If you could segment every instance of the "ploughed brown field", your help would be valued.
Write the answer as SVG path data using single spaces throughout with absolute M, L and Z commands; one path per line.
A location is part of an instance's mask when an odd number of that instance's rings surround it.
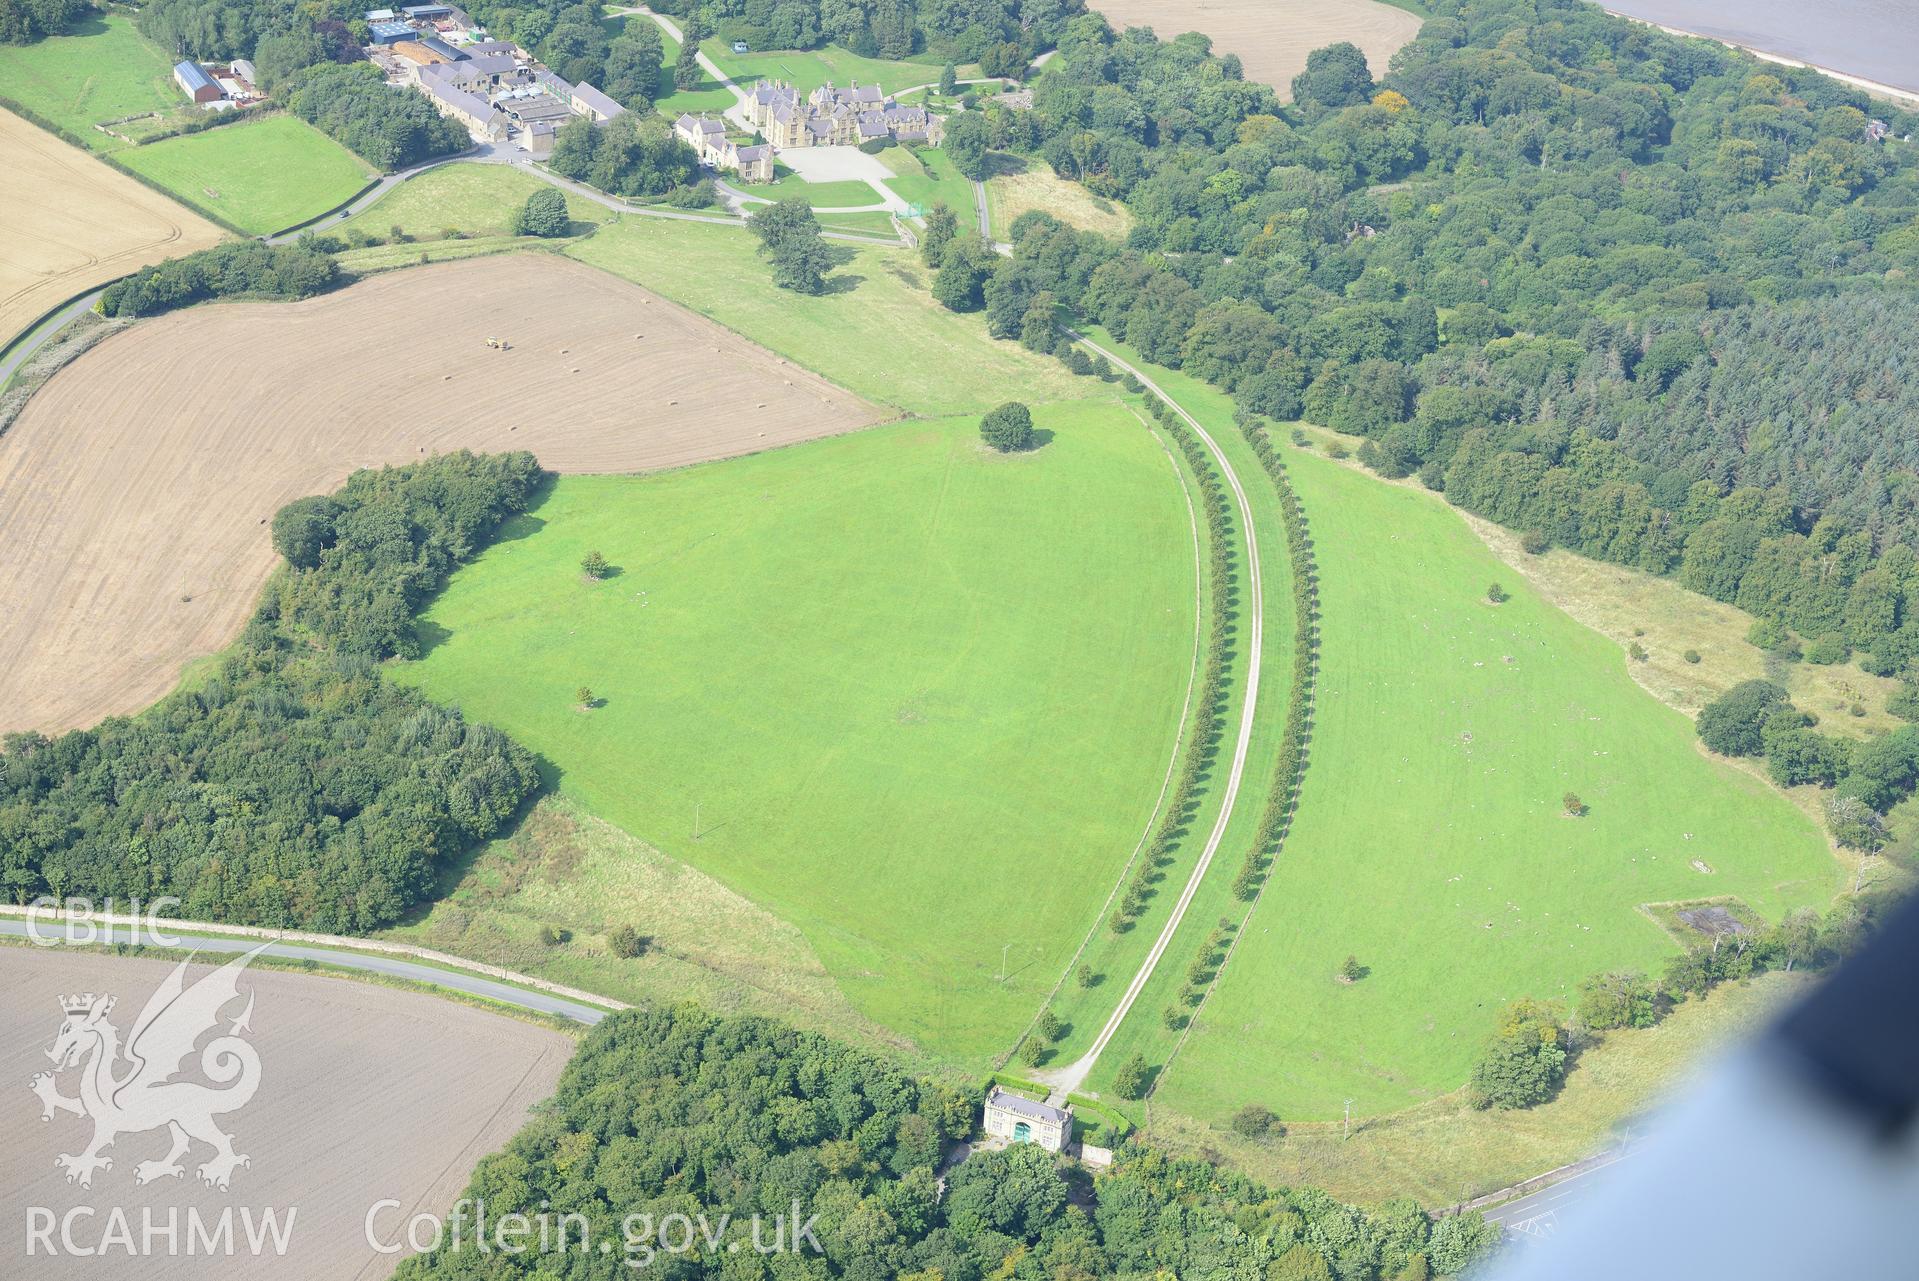
M 551 1095 L 576 1044 L 559 1031 L 422 994 L 338 978 L 250 968 L 238 977 L 239 995 L 184 1059 L 177 1079 L 216 1092 L 233 1084 L 203 1075 L 202 1051 L 240 1016 L 248 993 L 254 998 L 244 1037 L 259 1057 L 258 1086 L 241 1107 L 212 1118 L 250 1164 L 234 1170 L 226 1192 L 201 1182 L 198 1169 L 215 1149 L 197 1141 L 180 1161 L 182 1172 L 137 1183 L 138 1165 L 167 1156 L 170 1132 L 163 1127 L 119 1134 L 105 1151 L 112 1168 L 94 1171 L 89 1187 L 67 1182 L 56 1156 L 83 1153 L 94 1131 L 91 1119 L 60 1111 L 48 1122 L 28 1082 L 55 1067 L 47 1055 L 63 1025 L 62 997 L 82 993 L 111 994 L 117 1001 L 108 1016 L 124 1048 L 137 1016 L 178 961 L 9 945 L 0 951 L 0 1067 L 10 1106 L 8 1139 L 0 1147 L 0 1179 L 9 1207 L 0 1228 L 1 1275 L 53 1281 L 238 1281 L 249 1278 L 312 1281 L 385 1278 L 405 1253 L 407 1221 L 418 1212 L 447 1218 L 479 1159 L 505 1146 L 535 1104 Z M 245 1214 L 257 1227 L 267 1211 L 284 1227 L 292 1216 L 283 1255 L 270 1242 L 256 1255 L 248 1243 Z M 77 1098 L 90 1060 L 54 1075 L 59 1095 Z M 232 957 L 221 956 L 188 966 L 188 988 Z M 221 1248 L 220 1216 L 231 1209 L 231 1255 Z M 403 1250 L 391 1255 L 367 1243 L 370 1212 L 374 1242 Z M 108 1244 L 117 1220 L 131 1244 Z M 209 1237 L 189 1237 L 195 1214 Z M 112 1068 L 117 1079 L 130 1075 L 124 1060 Z
M 211 246 L 225 235 L 221 229 L 95 158 L 9 112 L 0 109 L 0 179 L 7 193 L 0 201 L 0 347 L 66 300 L 144 265 Z
M 237 636 L 273 563 L 271 515 L 292 498 L 334 490 L 355 468 L 405 463 L 448 450 L 530 450 L 548 470 L 623 474 L 734 456 L 869 425 L 885 412 L 694 313 L 595 269 L 549 254 L 494 257 L 395 272 L 304 303 L 211 304 L 141 322 L 82 356 L 43 387 L 0 443 L 0 731 L 68 729 L 141 709 L 169 691 L 190 661 L 214 653 Z
M 1089 0 L 1089 7 L 1103 15 L 1114 27 L 1149 26 L 1164 40 L 1191 30 L 1211 36 L 1215 55 L 1236 54 L 1241 59 L 1247 79 L 1270 84 L 1289 100 L 1291 81 L 1303 69 L 1310 51 L 1341 41 L 1352 42 L 1364 52 L 1375 78 L 1384 74 L 1392 54 L 1416 36 L 1422 20 L 1408 11 L 1373 0 Z

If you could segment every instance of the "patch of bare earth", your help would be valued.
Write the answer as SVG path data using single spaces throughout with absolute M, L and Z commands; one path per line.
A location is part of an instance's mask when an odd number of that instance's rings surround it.
M 67 1183 L 54 1158 L 84 1151 L 94 1128 L 87 1119 L 64 1113 L 45 1123 L 26 1082 L 53 1067 L 46 1054 L 62 1024 L 61 996 L 92 991 L 118 998 L 109 1018 L 125 1038 L 146 1001 L 176 962 L 12 945 L 0 953 L 0 1076 L 13 1092 L 10 1137 L 0 1148 L 0 1183 L 13 1207 L 38 1207 L 59 1222 L 76 1209 L 92 1208 L 68 1220 L 76 1247 L 99 1247 L 115 1210 L 125 1216 L 133 1241 L 86 1258 L 43 1248 L 5 1274 L 93 1281 L 211 1281 L 267 1275 L 287 1281 L 337 1281 L 388 1276 L 399 1256 L 378 1254 L 366 1241 L 366 1219 L 378 1202 L 395 1201 L 373 1219 L 382 1241 L 404 1240 L 406 1224 L 414 1213 L 446 1214 L 480 1158 L 504 1146 L 536 1103 L 550 1096 L 575 1046 L 562 1032 L 422 994 L 337 978 L 249 968 L 238 983 L 254 999 L 246 1036 L 260 1062 L 257 1090 L 244 1106 L 213 1118 L 252 1164 L 235 1169 L 225 1193 L 200 1182 L 195 1172 L 214 1150 L 197 1142 L 182 1161 L 183 1175 L 136 1183 L 136 1165 L 164 1158 L 170 1146 L 165 1128 L 121 1134 L 105 1152 L 114 1162 L 85 1188 Z M 241 1216 L 270 1210 L 291 1227 L 284 1256 L 250 1253 Z M 190 1214 L 214 1230 L 225 1210 L 233 1211 L 234 1254 L 187 1249 Z M 0 1230 L 0 1251 L 13 1262 L 26 1259 L 30 1216 L 15 1210 Z M 186 1057 L 180 1079 L 217 1091 L 223 1084 L 200 1074 L 198 1053 Z M 143 1224 L 167 1225 L 170 1214 L 178 1224 L 171 1253 L 164 1235 L 145 1245 Z M 60 1094 L 75 1097 L 84 1064 L 54 1078 Z M 217 1024 L 221 1034 L 243 1007 L 236 1000 Z M 214 968 L 190 965 L 189 986 Z
M 171 689 L 189 662 L 218 651 L 239 632 L 274 561 L 268 525 L 275 510 L 297 497 L 334 490 L 355 468 L 411 462 L 446 450 L 531 450 L 548 469 L 576 473 L 630 473 L 734 456 L 871 425 L 884 411 L 719 326 L 635 286 L 568 259 L 535 253 L 399 271 L 305 303 L 212 304 L 142 322 L 72 362 L 36 395 L 0 444 L 0 730 L 62 730 L 141 709 Z
M 1415 38 L 1423 20 L 1408 11 L 1371 0 L 1090 0 L 1090 7 L 1107 18 L 1114 27 L 1149 26 L 1164 40 L 1191 30 L 1211 36 L 1215 55 L 1235 54 L 1241 59 L 1247 79 L 1269 84 L 1289 99 L 1292 79 L 1303 70 L 1310 51 L 1341 41 L 1352 42 L 1364 52 L 1375 78 L 1383 75 L 1394 52 Z
M 0 347 L 67 300 L 136 268 L 213 245 L 226 234 L 218 227 L 86 153 L 9 112 L 0 109 L 0 165 L 8 197 L 0 200 Z

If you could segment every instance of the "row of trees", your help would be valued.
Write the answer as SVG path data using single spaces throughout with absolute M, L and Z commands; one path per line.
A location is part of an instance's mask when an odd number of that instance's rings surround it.
M 1278 491 L 1291 566 L 1295 622 L 1293 675 L 1272 786 L 1252 844 L 1232 885 L 1235 897 L 1249 901 L 1255 898 L 1286 834 L 1303 780 L 1306 750 L 1315 699 L 1319 641 L 1319 600 L 1316 561 L 1307 520 L 1279 453 L 1256 418 L 1243 412 L 1236 414 L 1236 423 Z
M 106 287 L 95 309 L 104 316 L 131 317 L 155 314 L 208 299 L 235 298 L 301 299 L 332 289 L 342 278 L 334 258 L 310 245 L 270 246 L 252 241 L 226 243 L 147 267 Z
M 1231 620 L 1240 592 L 1234 543 L 1237 526 L 1213 460 L 1183 419 L 1156 397 L 1150 401 L 1160 427 L 1184 457 L 1200 495 L 1199 515 L 1207 546 L 1207 639 L 1198 681 L 1193 693 L 1192 734 L 1158 823 L 1109 919 L 1109 927 L 1116 935 L 1132 928 L 1196 815 L 1203 784 L 1217 758 L 1227 716 L 1227 665 L 1231 651 Z M 1065 335 L 1058 335 L 1059 352 L 1086 358 Z M 1130 374 L 1126 376 L 1128 390 L 1140 390 L 1140 384 Z M 1046 334 L 1052 336 L 1052 320 L 1048 316 Z
M 571 1239 L 590 1245 L 562 1256 L 533 1249 L 511 1254 L 469 1232 L 399 1266 L 401 1280 L 625 1275 L 628 1216 L 701 1215 L 714 1235 L 678 1234 L 650 1267 L 672 1277 L 841 1277 L 872 1281 L 976 1281 L 989 1276 L 1083 1279 L 1113 1276 L 1252 1276 L 1353 1281 L 1462 1272 L 1492 1249 L 1498 1232 L 1475 1214 L 1434 1222 L 1409 1200 L 1361 1211 L 1308 1187 L 1277 1191 L 1200 1161 L 1176 1161 L 1131 1145 L 1092 1188 L 1083 1173 L 1032 1143 L 977 1153 L 938 1180 L 935 1173 L 947 1143 L 972 1131 L 980 1097 L 913 1079 L 885 1060 L 761 1019 L 719 1018 L 682 1007 L 619 1012 L 593 1030 L 565 1072 L 551 1106 L 476 1170 L 467 1193 L 495 1225 L 510 1214 L 570 1216 Z M 761 1215 L 761 1243 L 772 1240 L 771 1219 L 795 1208 L 813 1233 L 781 1254 L 761 1256 L 753 1247 L 753 1215 Z
M 390 924 L 432 894 L 443 862 L 497 833 L 541 783 L 532 756 L 501 734 L 381 679 L 377 659 L 411 648 L 411 606 L 486 539 L 504 513 L 523 505 L 538 471 L 527 454 L 490 459 L 458 453 L 403 469 L 356 473 L 337 497 L 295 503 L 274 520 L 274 542 L 290 563 L 276 576 L 255 618 L 212 676 L 142 713 L 60 736 L 13 734 L 0 743 L 0 891 L 18 903 L 40 894 L 149 899 L 177 895 L 183 916 L 282 927 L 364 932 Z

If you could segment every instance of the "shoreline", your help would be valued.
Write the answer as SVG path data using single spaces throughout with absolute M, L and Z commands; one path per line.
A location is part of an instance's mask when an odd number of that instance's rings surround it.
M 1870 95 L 1892 100 L 1902 107 L 1919 108 L 1919 90 L 1900 88 L 1726 38 L 1679 28 L 1601 6 L 1610 15 L 1673 35 L 1706 40 L 1746 52 L 1763 61 L 1790 68 L 1811 70 L 1864 91 Z

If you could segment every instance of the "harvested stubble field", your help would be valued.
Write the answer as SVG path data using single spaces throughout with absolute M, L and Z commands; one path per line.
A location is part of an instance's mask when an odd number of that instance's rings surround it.
M 1341 41 L 1350 41 L 1364 52 L 1375 78 L 1383 74 L 1393 53 L 1416 37 L 1422 20 L 1409 11 L 1373 0 L 1092 0 L 1090 5 L 1115 27 L 1150 26 L 1164 40 L 1195 29 L 1212 38 L 1214 53 L 1239 55 L 1247 79 L 1270 84 L 1288 99 L 1292 80 L 1303 69 L 1310 51 Z
M 703 319 L 632 285 L 556 255 L 510 255 L 401 272 L 300 304 L 214 304 L 144 322 L 93 349 L 47 383 L 0 445 L 0 730 L 59 730 L 138 710 L 169 690 L 187 663 L 222 648 L 239 631 L 274 560 L 266 524 L 292 498 L 333 489 L 355 468 L 401 463 L 453 449 L 531 449 L 550 470 L 574 473 L 628 473 L 734 456 L 869 425 L 883 414 L 870 404 Z M 507 352 L 487 348 L 489 335 L 511 342 Z
M 248 1037 L 262 1064 L 257 1094 L 241 1109 L 215 1119 L 252 1163 L 235 1171 L 229 1192 L 214 1191 L 194 1175 L 212 1149 L 196 1142 L 182 1176 L 136 1185 L 135 1165 L 166 1154 L 165 1130 L 122 1134 L 108 1150 L 113 1168 L 95 1173 L 91 1189 L 66 1183 L 54 1156 L 83 1150 L 91 1123 L 66 1114 L 44 1124 L 25 1083 L 51 1066 L 44 1054 L 61 1026 L 60 996 L 78 992 L 112 993 L 119 999 L 110 1018 L 124 1034 L 176 961 L 41 949 L 10 945 L 0 959 L 9 980 L 0 989 L 0 1070 L 16 1091 L 13 1131 L 0 1150 L 0 1183 L 16 1205 L 47 1208 L 57 1220 L 76 1207 L 97 1207 L 73 1220 L 76 1244 L 99 1246 L 98 1257 L 40 1250 L 30 1275 L 96 1281 L 216 1281 L 260 1275 L 263 1260 L 272 1276 L 290 1281 L 386 1276 L 396 1260 L 367 1246 L 364 1222 L 380 1201 L 397 1202 L 375 1221 L 384 1240 L 404 1239 L 406 1219 L 418 1211 L 443 1212 L 459 1194 L 478 1159 L 504 1145 L 538 1102 L 551 1094 L 575 1044 L 562 1032 L 418 993 L 330 977 L 256 969 L 243 972 L 238 987 L 255 998 Z M 258 1216 L 270 1207 L 292 1224 L 285 1256 L 249 1254 L 239 1208 Z M 230 1258 L 186 1251 L 189 1212 L 213 1227 L 230 1207 L 236 1248 Z M 170 1256 L 163 1236 L 144 1258 L 136 1255 L 145 1211 L 162 1227 L 177 1212 L 181 1231 Z M 111 1209 L 131 1223 L 135 1250 L 100 1246 Z M 0 1247 L 13 1260 L 26 1257 L 26 1219 L 10 1214 Z M 63 1095 L 77 1094 L 79 1068 L 55 1078 Z M 182 1075 L 198 1081 L 198 1055 L 192 1055 Z M 209 965 L 193 965 L 189 985 L 213 971 Z
M 0 165 L 12 190 L 34 193 L 34 198 L 0 200 L 0 346 L 4 346 L 46 312 L 94 286 L 144 265 L 214 245 L 224 234 L 218 227 L 10 112 L 0 111 Z

